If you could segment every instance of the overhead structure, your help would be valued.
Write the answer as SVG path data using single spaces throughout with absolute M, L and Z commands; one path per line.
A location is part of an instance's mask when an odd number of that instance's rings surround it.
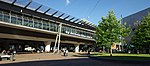
M 0 0 L 8 3 L 9 3 L 13 5 L 19 6 L 24 8 L 31 9 L 31 10 L 39 12 L 45 14 L 55 17 L 66 20 L 70 22 L 78 24 L 82 24 L 87 25 L 91 27 L 94 27 L 94 24 L 93 24 L 87 20 L 83 19 L 80 19 L 67 14 L 61 12 L 57 10 L 51 8 L 38 3 L 31 0 Z

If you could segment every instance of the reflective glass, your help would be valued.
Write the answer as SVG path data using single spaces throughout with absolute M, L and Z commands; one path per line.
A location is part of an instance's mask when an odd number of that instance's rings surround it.
M 34 22 L 34 27 L 37 28 L 42 29 L 42 25 L 41 20 L 36 19 Z
M 4 12 L 4 22 L 10 22 L 10 17 L 8 12 Z
M 29 22 L 28 17 L 24 17 L 24 21 L 23 25 L 26 26 L 30 25 L 29 24 Z
M 64 14 L 64 15 L 59 18 L 62 18 L 63 19 L 68 16 L 68 14 Z
M 45 12 L 45 11 L 49 9 L 49 7 L 44 6 L 40 7 L 41 8 L 37 11 L 43 13 Z
M 73 16 L 69 16 L 66 20 L 71 20 L 69 19 L 73 18 Z
M 66 34 L 66 26 L 62 26 L 62 28 L 61 32 Z
M 8 3 L 11 3 L 15 0 L 1 0 Z
M 40 4 L 32 1 L 28 7 L 26 7 L 30 9 L 33 10 L 37 9 L 40 5 Z
M 43 29 L 48 30 L 49 30 L 49 23 L 47 21 L 43 21 Z
M 29 18 L 29 27 L 33 27 L 33 19 L 31 18 Z
M 51 15 L 57 11 L 53 9 L 51 9 L 45 14 Z
M 42 22 L 40 20 L 39 23 L 37 24 L 39 24 L 38 28 L 41 29 L 42 29 Z
M 12 16 L 11 19 L 11 23 L 16 24 L 16 17 Z
M 70 34 L 70 28 L 68 27 L 66 27 L 66 33 L 69 34 Z
M 34 28 L 38 28 L 38 22 L 34 22 Z
M 25 7 L 31 0 L 17 0 L 15 3 L 15 5 L 22 6 L 20 7 Z
M 53 31 L 57 31 L 57 26 L 58 28 L 57 24 L 51 23 L 50 24 L 50 30 Z
M 0 13 L 0 21 L 3 21 L 3 14 L 1 10 Z
M 21 15 L 17 15 L 17 22 L 15 22 L 19 25 L 22 25 L 22 16 Z
M 57 17 L 63 14 L 62 12 L 58 12 L 54 15 Z
M 38 28 L 39 24 L 38 25 L 38 20 L 36 18 L 34 21 L 34 27 L 37 28 Z

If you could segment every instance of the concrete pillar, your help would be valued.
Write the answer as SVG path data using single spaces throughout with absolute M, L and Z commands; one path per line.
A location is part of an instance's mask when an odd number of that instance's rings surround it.
M 45 44 L 45 52 L 50 52 L 50 47 L 51 49 L 50 45 L 51 47 L 51 41 L 46 41 L 44 42 Z
M 79 51 L 79 44 L 76 44 L 75 47 L 75 53 L 78 53 Z
M 55 53 L 57 44 L 58 44 L 58 45 L 57 49 L 59 53 L 60 41 L 61 35 L 62 23 L 60 23 L 59 26 L 58 33 L 56 37 L 54 48 L 54 52 L 52 53 Z

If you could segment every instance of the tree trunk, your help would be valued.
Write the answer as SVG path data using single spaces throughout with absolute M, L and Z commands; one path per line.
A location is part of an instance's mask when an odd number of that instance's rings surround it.
M 110 49 L 108 47 L 107 49 L 107 53 L 110 53 Z
M 149 56 L 150 54 L 150 45 L 149 47 Z
M 141 53 L 140 52 L 139 48 L 137 51 L 137 54 Z
M 106 53 L 105 52 L 105 47 L 103 46 L 102 54 Z
M 122 42 L 122 51 L 124 51 L 124 44 Z
M 141 53 L 140 52 L 140 47 L 138 45 L 137 54 Z
M 112 56 L 112 47 L 110 47 L 110 56 Z

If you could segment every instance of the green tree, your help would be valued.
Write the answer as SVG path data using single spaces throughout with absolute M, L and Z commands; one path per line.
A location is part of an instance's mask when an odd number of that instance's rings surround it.
M 138 51 L 142 49 L 145 48 L 145 49 L 149 49 L 149 54 L 150 52 L 150 13 L 148 13 L 148 16 L 144 17 L 143 18 L 142 22 L 141 20 L 139 26 L 136 26 L 134 32 L 132 39 L 132 43 L 136 48 Z M 140 52 L 138 52 L 138 53 L 139 53 Z
M 121 25 L 121 20 L 117 20 L 117 19 L 113 11 L 109 11 L 107 16 L 105 17 L 107 18 L 102 17 L 102 19 L 101 17 L 102 21 L 99 21 L 99 24 L 96 28 L 96 44 L 99 46 L 103 46 L 109 48 L 111 52 L 110 53 L 111 57 L 112 56 L 112 52 L 111 45 L 114 43 L 118 43 L 123 41 L 124 40 L 119 37 L 125 37 L 129 35 L 130 31 L 130 27 L 128 28 L 126 28 L 126 23 L 122 24 Z

